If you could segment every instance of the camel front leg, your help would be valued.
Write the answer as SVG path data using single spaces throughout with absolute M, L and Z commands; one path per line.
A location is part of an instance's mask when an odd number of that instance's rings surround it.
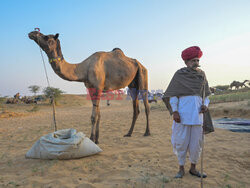
M 97 119 L 97 106 L 93 105 L 92 109 L 91 122 L 92 126 L 91 129 L 91 134 L 90 138 L 92 141 L 96 141 L 94 140 L 95 138 L 95 130 Z
M 96 130 L 95 135 L 95 143 L 98 144 L 99 142 L 98 143 L 99 135 L 99 131 L 100 117 L 101 117 L 100 114 L 100 107 L 98 107 L 97 112 L 97 117 L 98 115 L 97 119 L 96 128 L 95 132 Z
M 96 96 L 98 97 L 92 97 L 92 102 L 93 106 L 92 108 L 91 123 L 92 123 L 91 134 L 90 139 L 95 142 L 98 142 L 98 138 L 97 137 L 99 137 L 99 129 L 100 113 L 99 105 L 100 101 L 100 97 Z M 95 139 L 97 138 L 97 140 Z

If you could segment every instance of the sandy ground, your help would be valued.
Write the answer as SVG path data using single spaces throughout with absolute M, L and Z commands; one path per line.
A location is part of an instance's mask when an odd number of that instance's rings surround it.
M 153 107 L 150 116 L 151 136 L 145 137 L 143 136 L 146 124 L 144 109 L 142 103 L 140 102 L 141 113 L 137 121 L 132 137 L 123 137 L 127 132 L 130 127 L 132 119 L 132 106 L 131 101 L 125 100 L 122 101 L 111 101 L 111 106 L 106 106 L 106 101 L 102 101 L 101 106 L 100 147 L 103 149 L 103 153 L 89 157 L 73 160 L 46 160 L 26 159 L 25 154 L 40 137 L 53 131 L 52 120 L 52 109 L 49 107 L 42 107 L 36 112 L 31 112 L 27 115 L 8 118 L 0 118 L 0 187 L 42 187 L 47 188 L 80 187 L 84 188 L 101 187 L 154 187 L 158 188 L 167 187 L 200 187 L 200 179 L 192 176 L 188 172 L 190 163 L 188 159 L 185 167 L 186 173 L 183 179 L 173 179 L 178 169 L 177 157 L 173 154 L 170 140 L 172 120 L 167 111 L 161 108 Z M 208 174 L 208 178 L 204 179 L 204 187 L 250 187 L 250 137 L 249 133 L 236 133 L 225 130 L 217 129 L 206 137 L 204 160 L 204 171 Z M 85 105 L 63 106 L 57 107 L 57 121 L 59 129 L 70 128 L 74 128 L 85 133 L 89 136 L 91 128 L 90 124 L 91 108 L 90 101 L 85 101 Z

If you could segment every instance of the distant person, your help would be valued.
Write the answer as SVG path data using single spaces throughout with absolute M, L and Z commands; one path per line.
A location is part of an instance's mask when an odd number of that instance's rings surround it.
M 208 97 L 210 94 L 208 83 L 206 79 L 205 73 L 199 68 L 199 61 L 202 55 L 202 52 L 198 46 L 193 46 L 184 50 L 181 55 L 186 65 L 186 67 L 179 69 L 175 74 L 172 79 L 163 96 L 163 100 L 171 114 L 173 115 L 172 136 L 171 140 L 174 152 L 177 156 L 179 164 L 179 170 L 175 178 L 182 178 L 185 173 L 184 168 L 186 157 L 187 152 L 189 152 L 189 157 L 191 164 L 189 172 L 191 174 L 198 177 L 202 177 L 201 176 L 200 172 L 196 170 L 196 165 L 199 159 L 202 147 L 202 137 L 203 131 L 202 127 L 203 123 L 203 115 L 208 109 L 209 100 Z M 205 87 L 205 97 L 204 104 L 202 103 L 203 89 Z M 203 178 L 207 177 L 207 175 L 203 173 Z
M 20 93 L 18 91 L 18 93 L 14 95 L 15 100 L 16 99 L 20 99 Z
M 107 90 L 106 92 L 105 90 L 107 102 L 107 106 L 110 106 L 111 105 L 110 100 L 114 100 L 114 94 L 112 90 Z
M 107 100 L 107 106 L 110 106 L 110 100 Z

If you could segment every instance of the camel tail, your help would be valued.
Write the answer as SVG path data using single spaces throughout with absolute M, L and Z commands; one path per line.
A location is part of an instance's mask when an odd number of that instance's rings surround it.
M 138 86 L 139 90 L 147 90 L 148 92 L 148 73 L 146 68 L 137 61 L 138 63 Z

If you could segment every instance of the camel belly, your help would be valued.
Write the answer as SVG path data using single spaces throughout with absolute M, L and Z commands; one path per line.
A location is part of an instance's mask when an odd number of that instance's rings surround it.
M 119 70 L 114 70 L 109 72 L 111 73 L 107 74 L 106 74 L 104 87 L 106 91 L 107 90 L 114 90 L 118 89 L 123 88 L 129 85 L 135 77 L 136 73 L 137 70 L 125 69 L 121 70 L 117 69 Z

